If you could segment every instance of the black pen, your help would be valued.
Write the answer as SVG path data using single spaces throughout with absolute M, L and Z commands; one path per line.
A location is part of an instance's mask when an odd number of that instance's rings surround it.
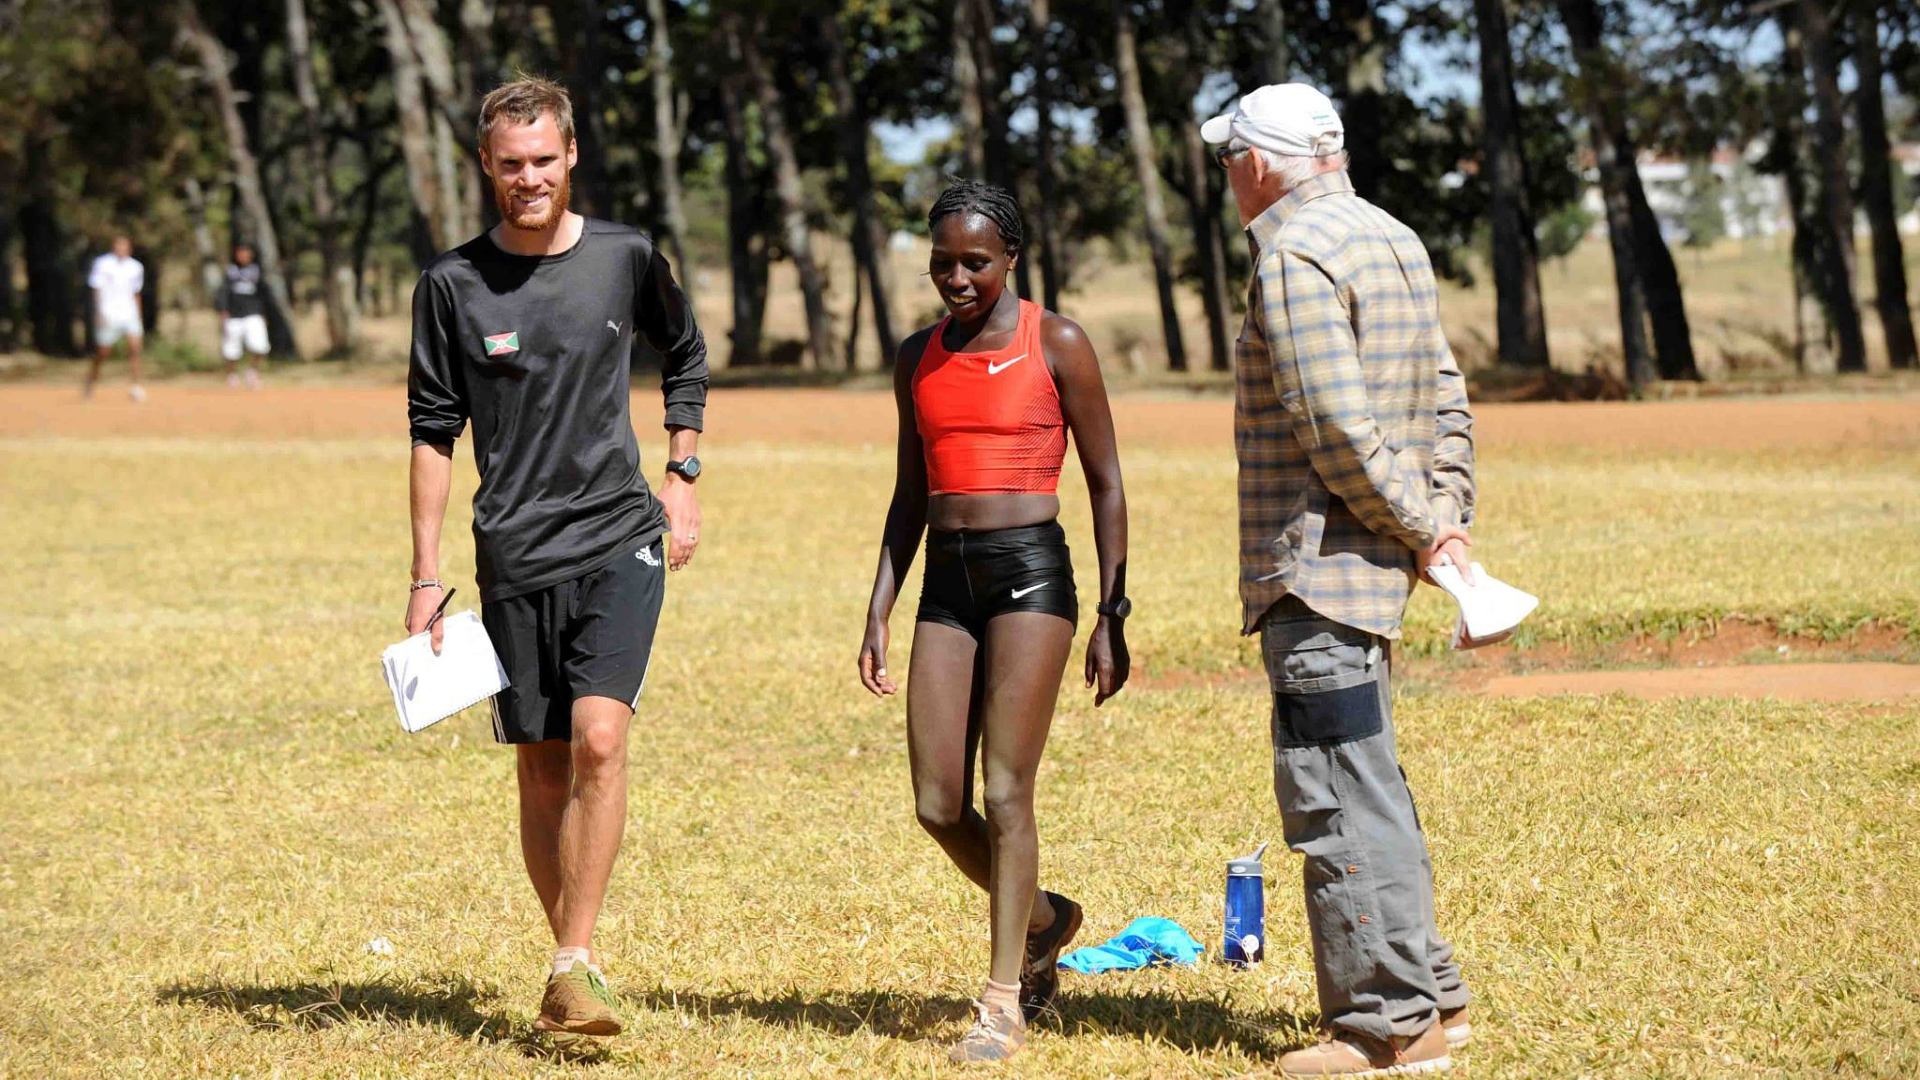
M 445 592 L 441 601 L 432 614 L 423 628 L 422 633 L 429 632 L 435 623 L 441 618 L 448 603 L 457 589 L 449 588 Z

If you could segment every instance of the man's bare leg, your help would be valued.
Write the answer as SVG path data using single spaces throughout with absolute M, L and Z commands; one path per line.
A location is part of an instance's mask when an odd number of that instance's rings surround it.
M 83 389 L 83 395 L 88 398 L 92 397 L 100 377 L 104 362 L 110 350 L 110 346 L 102 346 L 97 348 L 91 362 Z
M 556 945 L 590 949 L 593 931 L 605 897 L 615 857 L 623 840 L 627 807 L 627 736 L 633 713 L 626 702 L 599 696 L 577 698 L 572 707 L 572 785 L 561 820 L 558 838 L 559 891 L 554 913 Z
M 551 740 L 517 747 L 521 847 L 526 867 L 552 931 L 558 936 L 557 912 L 561 880 L 559 854 L 561 821 L 571 786 L 571 746 L 567 741 Z

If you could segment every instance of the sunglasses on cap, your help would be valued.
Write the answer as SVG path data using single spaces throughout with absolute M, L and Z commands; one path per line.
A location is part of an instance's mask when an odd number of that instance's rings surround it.
M 1219 166 L 1224 169 L 1230 168 L 1231 159 L 1252 149 L 1252 147 L 1245 145 L 1236 146 L 1229 142 L 1214 147 L 1212 153 Z

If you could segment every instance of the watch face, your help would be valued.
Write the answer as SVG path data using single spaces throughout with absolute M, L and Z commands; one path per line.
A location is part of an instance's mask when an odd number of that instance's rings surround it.
M 675 472 L 690 480 L 697 478 L 701 471 L 701 464 L 698 456 L 689 456 L 688 458 L 675 462 L 669 462 L 668 469 Z

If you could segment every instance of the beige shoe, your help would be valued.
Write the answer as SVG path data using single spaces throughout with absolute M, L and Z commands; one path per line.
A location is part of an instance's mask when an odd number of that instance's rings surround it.
M 1441 1025 L 1433 1024 L 1418 1036 L 1383 1042 L 1349 1032 L 1328 1038 L 1317 1045 L 1286 1054 L 1279 1060 L 1280 1075 L 1289 1078 L 1336 1077 L 1358 1080 L 1362 1078 L 1424 1075 L 1449 1070 L 1452 1064 Z
M 566 973 L 551 976 L 547 984 L 540 1011 L 534 1025 L 537 1030 L 577 1035 L 608 1036 L 619 1034 L 623 1025 L 614 1010 L 615 998 L 601 976 L 584 963 L 575 961 Z
M 976 1000 L 971 1003 L 976 1013 L 975 1022 L 965 1035 L 949 1052 L 949 1060 L 955 1064 L 1000 1062 L 1009 1059 L 1025 1046 L 1026 1038 L 1025 1024 L 1018 1012 L 997 1008 Z
M 1451 1050 L 1466 1046 L 1471 1041 L 1471 1028 L 1466 1015 L 1466 1005 L 1456 1009 L 1439 1011 L 1439 1019 L 1447 1047 Z

